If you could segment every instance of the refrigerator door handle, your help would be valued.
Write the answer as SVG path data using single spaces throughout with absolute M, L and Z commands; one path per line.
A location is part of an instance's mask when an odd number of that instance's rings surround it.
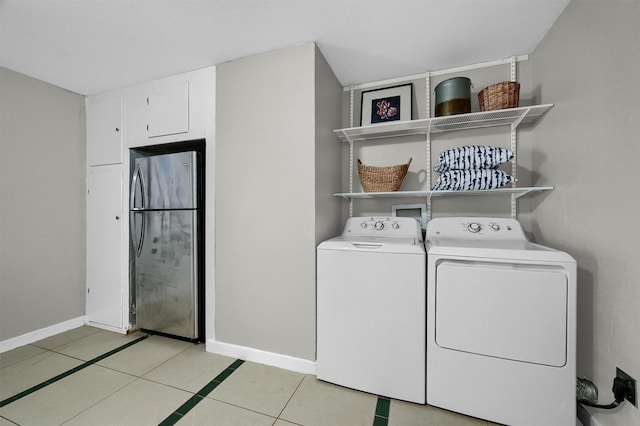
M 132 180 L 130 192 L 130 208 L 133 210 L 143 209 L 146 207 L 145 192 L 145 185 L 140 164 L 137 164 Z M 139 185 L 140 189 L 141 206 L 137 209 L 135 205 L 136 197 L 136 189 Z
M 131 240 L 133 243 L 137 258 L 140 256 L 142 250 L 144 239 L 146 220 L 146 212 L 138 211 L 131 211 L 131 216 L 130 227 L 132 239 Z M 140 215 L 141 221 L 139 235 L 136 231 L 136 221 L 135 219 L 136 215 Z
M 141 253 L 144 240 L 145 226 L 146 219 L 144 213 L 139 211 L 145 207 L 145 184 L 140 163 L 138 163 L 134 172 L 133 175 L 130 192 L 130 207 L 132 211 L 132 218 L 130 226 L 133 242 L 137 257 L 139 257 Z M 135 224 L 135 214 L 141 214 L 141 220 L 139 237 L 137 236 Z M 136 195 L 136 190 L 139 185 L 141 206 L 140 208 L 135 207 Z

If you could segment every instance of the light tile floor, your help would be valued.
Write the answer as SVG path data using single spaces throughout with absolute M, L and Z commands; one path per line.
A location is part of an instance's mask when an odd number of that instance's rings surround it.
M 85 326 L 0 354 L 0 402 L 79 366 L 84 367 L 5 405 L 0 408 L 0 426 L 19 425 L 159 425 L 189 400 L 191 409 L 178 417 L 177 425 L 282 426 L 302 425 L 307 426 L 487 426 L 491 423 L 432 407 L 391 400 L 387 418 L 376 417 L 377 396 L 318 381 L 315 377 L 251 362 L 244 362 L 235 370 L 230 369 L 235 359 L 205 352 L 204 346 L 158 336 L 151 336 L 115 353 L 87 365 L 89 361 L 146 335 L 138 332 L 124 335 Z M 208 394 L 201 391 L 220 375 L 227 377 Z

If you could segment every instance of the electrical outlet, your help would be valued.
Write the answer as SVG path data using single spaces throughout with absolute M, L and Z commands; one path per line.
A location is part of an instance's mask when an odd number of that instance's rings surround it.
M 616 370 L 616 377 L 623 380 L 627 383 L 627 389 L 625 399 L 633 404 L 636 408 L 638 407 L 637 400 L 637 385 L 636 380 L 617 367 Z

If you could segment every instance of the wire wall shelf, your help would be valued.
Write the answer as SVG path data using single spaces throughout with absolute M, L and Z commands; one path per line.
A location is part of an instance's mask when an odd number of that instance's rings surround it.
M 334 130 L 334 132 L 342 142 L 348 142 L 415 135 L 424 135 L 462 130 L 501 126 L 511 126 L 516 127 L 522 124 L 534 122 L 552 108 L 553 104 L 539 105 L 491 111 L 462 114 L 406 121 L 386 123 L 371 126 L 355 127 Z
M 334 196 L 343 198 L 347 200 L 358 199 L 387 198 L 401 198 L 405 197 L 409 198 L 413 197 L 426 198 L 446 196 L 448 197 L 455 196 L 493 195 L 513 195 L 515 199 L 533 192 L 539 192 L 553 190 L 554 187 L 518 187 L 516 188 L 504 188 L 481 190 L 470 190 L 466 191 L 450 190 L 434 190 L 412 191 L 380 192 L 339 193 L 333 194 Z

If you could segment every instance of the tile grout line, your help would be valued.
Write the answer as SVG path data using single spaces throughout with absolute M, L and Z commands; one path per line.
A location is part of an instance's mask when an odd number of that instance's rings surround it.
M 137 343 L 149 337 L 148 334 L 127 343 L 106 353 L 87 361 L 80 365 L 55 376 L 43 382 L 25 390 L 4 400 L 0 401 L 0 408 L 5 406 L 31 394 L 68 376 L 94 364 Z
M 42 346 L 38 345 L 39 340 L 28 345 L 31 346 L 48 351 L 61 354 L 55 350 L 65 346 L 66 346 L 93 335 L 101 332 L 101 329 L 95 329 L 97 330 L 85 335 L 79 336 L 71 340 L 63 342 L 53 346 Z M 47 339 L 42 339 L 45 340 Z
M 210 382 L 201 389 L 160 423 L 159 426 L 170 426 L 174 425 L 185 415 L 199 403 L 220 384 L 241 366 L 245 361 L 237 358 L 231 365 L 224 370 Z
M 390 406 L 390 399 L 385 397 L 379 396 L 377 402 L 375 414 L 373 424 L 373 426 L 386 426 L 388 425 Z
M 306 377 L 304 374 L 302 378 L 291 395 L 280 411 L 276 418 L 276 419 L 280 419 L 286 408 L 293 398 L 293 397 L 298 390 L 302 384 Z

